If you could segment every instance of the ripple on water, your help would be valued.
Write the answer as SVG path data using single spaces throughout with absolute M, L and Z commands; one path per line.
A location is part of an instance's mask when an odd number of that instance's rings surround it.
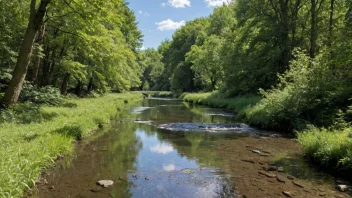
M 261 137 L 265 138 L 266 137 L 281 137 L 281 134 L 266 131 L 258 130 L 249 126 L 245 124 L 231 123 L 170 123 L 168 124 L 163 124 L 158 126 L 158 129 L 162 129 L 170 131 L 174 131 L 195 132 L 199 132 L 220 133 L 227 133 L 242 134 L 246 134 L 252 136 Z

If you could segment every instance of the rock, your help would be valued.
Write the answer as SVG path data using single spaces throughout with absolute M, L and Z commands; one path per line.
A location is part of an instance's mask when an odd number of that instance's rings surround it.
M 258 155 L 266 157 L 271 156 L 270 154 L 262 153 L 261 153 Z
M 52 190 L 54 189 L 54 186 L 50 186 L 49 189 Z
M 258 150 L 252 150 L 253 153 L 261 154 L 259 153 L 262 153 Z
M 291 197 L 292 198 L 293 196 L 290 192 L 286 191 L 284 191 L 281 193 L 287 197 Z
M 149 179 L 148 175 L 146 178 L 145 176 L 145 180 L 149 180 Z
M 284 177 L 278 176 L 277 177 L 277 181 L 284 183 L 286 183 L 286 179 Z
M 268 177 L 272 178 L 276 178 L 276 175 L 271 173 L 269 173 L 265 171 L 259 171 L 259 173 Z
M 339 184 L 341 185 L 337 185 L 337 189 L 342 192 L 345 192 L 348 188 L 348 186 L 347 185 Z
M 326 196 L 326 193 L 325 192 L 321 192 L 320 191 L 319 196 Z
M 110 186 L 114 184 L 115 183 L 111 180 L 101 180 L 96 183 L 96 184 L 104 187 L 105 188 Z
M 287 178 L 291 180 L 294 180 L 294 177 L 290 175 L 288 175 Z
M 271 165 L 270 165 L 265 169 L 268 171 L 274 171 L 278 170 L 277 166 Z
M 283 167 L 278 167 L 277 171 L 280 172 L 284 172 L 284 171 Z
M 187 174 L 193 174 L 195 171 L 192 169 L 184 169 L 180 171 L 184 173 Z
M 248 159 L 242 159 L 241 161 L 250 163 L 255 164 L 254 160 Z
M 304 186 L 296 181 L 292 181 L 293 184 L 301 188 L 304 188 Z

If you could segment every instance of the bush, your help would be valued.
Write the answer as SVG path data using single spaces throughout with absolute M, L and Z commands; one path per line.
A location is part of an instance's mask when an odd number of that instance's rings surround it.
M 14 105 L 5 110 L 0 110 L 0 123 L 9 123 L 24 124 L 35 123 L 39 123 L 46 120 L 50 120 L 57 116 L 58 115 L 54 112 L 50 113 L 40 109 L 40 106 L 29 102 L 25 102 L 27 103 L 22 103 Z
M 352 128 L 347 128 L 341 131 L 333 130 L 321 129 L 311 126 L 309 128 L 297 134 L 298 141 L 302 146 L 305 153 L 316 162 L 321 164 L 321 165 L 338 168 L 339 169 L 352 169 Z
M 309 123 L 321 126 L 327 126 L 331 125 L 337 113 L 340 108 L 346 108 L 347 95 L 345 90 L 339 88 L 338 82 L 331 73 L 329 62 L 324 55 L 319 56 L 313 62 L 308 56 L 301 52 L 295 51 L 295 59 L 291 61 L 290 68 L 287 72 L 279 76 L 279 82 L 277 86 L 268 91 L 260 90 L 261 94 L 263 95 L 263 99 L 252 108 L 246 112 L 246 116 L 250 123 L 264 128 L 285 129 L 293 130 L 294 129 L 304 129 Z
M 54 106 L 58 106 L 61 102 L 60 97 L 60 93 L 59 89 L 56 88 L 51 86 L 41 87 L 34 86 L 30 84 L 25 84 L 21 92 L 19 100 L 22 102 L 31 102 L 35 104 L 45 104 Z

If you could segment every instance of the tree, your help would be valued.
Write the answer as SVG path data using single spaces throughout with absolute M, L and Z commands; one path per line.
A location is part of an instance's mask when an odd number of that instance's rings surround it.
M 32 52 L 32 47 L 36 33 L 39 30 L 43 23 L 43 19 L 46 12 L 47 7 L 52 0 L 41 0 L 38 8 L 36 10 L 36 0 L 31 0 L 30 9 L 30 14 L 28 26 L 25 34 L 23 43 L 18 56 L 13 76 L 3 98 L 2 103 L 6 105 L 10 105 L 16 103 L 19 97 L 26 75 Z

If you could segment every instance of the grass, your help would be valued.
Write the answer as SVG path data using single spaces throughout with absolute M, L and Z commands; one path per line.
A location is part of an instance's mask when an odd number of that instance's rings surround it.
M 305 154 L 311 158 L 314 161 L 324 166 L 333 168 L 339 170 L 339 169 L 346 170 L 352 170 L 352 128 L 346 128 L 343 130 L 335 130 L 319 129 L 314 127 L 310 127 L 304 131 L 297 133 L 297 138 L 299 143 L 301 144 Z
M 174 93 L 169 91 L 163 91 L 159 92 L 156 92 L 152 94 L 153 97 L 166 98 L 172 98 L 177 96 L 178 95 Z
M 260 96 L 254 95 L 239 96 L 235 98 L 226 98 L 222 95 L 217 92 L 208 92 L 206 93 L 185 93 L 180 96 L 184 101 L 199 104 L 210 106 L 212 107 L 225 108 L 232 110 L 240 114 L 244 113 L 246 110 L 256 104 L 261 98 Z
M 35 180 L 39 177 L 41 172 L 45 170 L 52 165 L 58 155 L 67 155 L 73 152 L 74 146 L 73 141 L 78 140 L 88 135 L 90 130 L 97 129 L 99 124 L 108 121 L 121 109 L 126 105 L 126 101 L 136 100 L 141 98 L 141 94 L 128 94 L 109 94 L 100 98 L 80 99 L 68 99 L 67 102 L 74 105 L 68 105 L 68 107 L 52 107 L 44 106 L 40 108 L 40 112 L 46 115 L 56 115 L 49 119 L 38 122 L 31 122 L 26 124 L 12 123 L 7 122 L 0 124 L 0 197 L 20 197 L 25 191 L 34 186 Z

